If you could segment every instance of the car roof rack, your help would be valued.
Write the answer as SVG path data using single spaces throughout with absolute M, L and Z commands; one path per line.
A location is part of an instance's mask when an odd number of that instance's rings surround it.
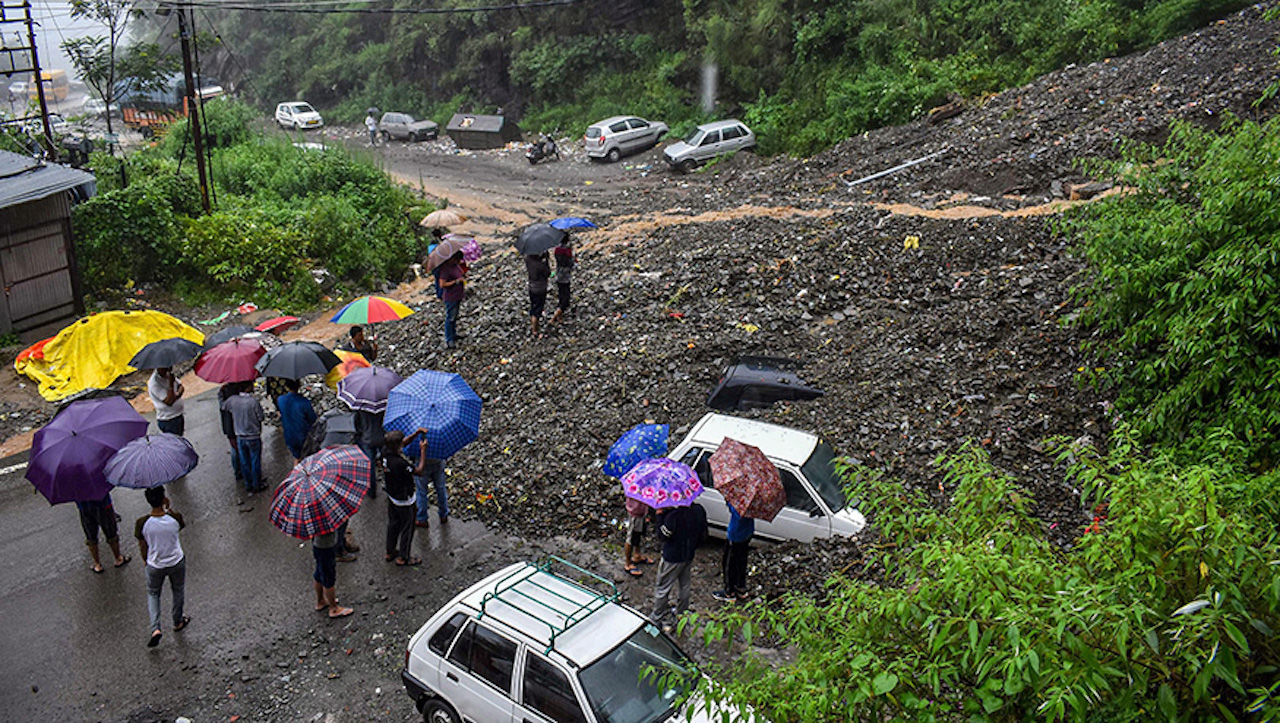
M 517 570 L 499 580 L 492 591 L 481 598 L 479 620 L 486 614 L 488 603 L 496 600 L 523 614 L 548 626 L 550 635 L 544 654 L 550 654 L 558 637 L 585 620 L 593 613 L 620 599 L 621 594 L 614 582 L 555 555 L 549 555 L 542 560 L 532 564 L 538 572 L 544 572 L 588 594 L 589 598 L 583 602 L 579 602 L 540 582 L 531 574 L 526 574 L 527 568 Z M 564 603 L 563 607 L 555 606 L 530 594 L 536 590 Z M 558 573 L 557 568 L 564 569 L 569 575 Z M 527 584 L 532 590 L 519 589 Z

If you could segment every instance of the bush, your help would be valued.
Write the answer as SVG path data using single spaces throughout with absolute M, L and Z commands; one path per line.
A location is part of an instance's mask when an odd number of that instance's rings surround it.
M 298 255 L 299 239 L 292 233 L 251 210 L 239 210 L 231 213 L 217 212 L 196 218 L 185 218 L 182 223 L 179 262 L 188 278 L 197 279 L 203 275 L 222 288 L 224 294 L 269 298 L 290 306 L 311 304 L 318 300 L 318 289 Z
M 1186 445 L 1199 453 L 1219 431 L 1236 440 L 1251 458 L 1270 467 L 1280 455 L 1280 209 L 1280 194 L 1275 185 L 1275 170 L 1280 161 L 1280 119 L 1264 124 L 1230 121 L 1221 134 L 1177 124 L 1162 147 L 1129 145 L 1120 162 L 1094 165 L 1093 172 L 1108 174 L 1132 191 L 1123 197 L 1092 205 L 1063 225 L 1063 231 L 1079 235 L 1080 249 L 1093 265 L 1092 277 L 1076 291 L 1084 308 L 1079 320 L 1099 333 L 1096 348 L 1109 364 L 1101 380 L 1116 391 L 1118 405 L 1147 440 Z
M 74 208 L 72 221 L 81 271 L 88 288 L 98 291 L 134 283 L 174 279 L 173 262 L 177 259 L 182 211 L 190 202 L 190 196 L 194 192 L 198 210 L 198 189 L 185 177 L 161 175 L 141 178 L 126 188 L 101 193 Z
M 1087 448 L 1065 448 L 1060 455 L 1099 517 L 1072 550 L 1062 550 L 1047 542 L 1038 521 L 1029 514 L 1033 497 L 995 469 L 976 446 L 939 460 L 957 491 L 945 511 L 921 494 L 858 469 L 846 470 L 863 509 L 873 510 L 881 538 L 865 549 L 862 578 L 837 577 L 829 581 L 825 602 L 797 596 L 711 621 L 705 630 L 709 640 L 732 634 L 782 641 L 795 652 L 793 664 L 775 666 L 750 655 L 710 675 L 719 687 L 704 686 L 712 699 L 731 695 L 777 721 L 967 720 L 1103 720 L 1110 721 L 1275 719 L 1280 707 L 1272 697 L 1276 627 L 1280 625 L 1280 581 L 1272 570 L 1276 540 L 1274 508 L 1263 511 L 1236 504 L 1242 490 L 1252 490 L 1257 499 L 1273 499 L 1276 476 L 1253 478 L 1219 458 L 1184 467 L 1165 454 L 1139 459 L 1133 441 L 1122 429 L 1108 457 Z

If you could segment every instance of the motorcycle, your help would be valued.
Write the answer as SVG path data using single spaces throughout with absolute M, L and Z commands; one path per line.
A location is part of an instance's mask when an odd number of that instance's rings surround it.
M 531 165 L 554 156 L 555 160 L 560 161 L 560 156 L 557 145 L 554 139 L 543 133 L 538 141 L 530 145 L 526 153 L 526 157 Z

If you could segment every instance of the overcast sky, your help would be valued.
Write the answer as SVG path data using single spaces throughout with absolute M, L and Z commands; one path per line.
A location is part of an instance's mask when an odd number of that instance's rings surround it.
M 33 13 L 38 24 L 36 28 L 37 48 L 42 68 L 49 69 L 63 69 L 74 77 L 75 71 L 70 61 L 61 50 L 60 45 L 64 40 L 91 35 L 105 35 L 106 31 L 104 27 L 95 23 L 72 18 L 70 14 L 70 4 L 64 0 L 33 0 Z M 15 28 L 22 27 L 22 31 L 25 35 L 25 26 L 6 25 L 6 34 Z

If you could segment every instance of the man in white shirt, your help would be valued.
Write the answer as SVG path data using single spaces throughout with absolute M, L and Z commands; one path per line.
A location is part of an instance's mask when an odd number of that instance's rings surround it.
M 148 382 L 147 389 L 155 410 L 157 426 L 161 432 L 183 435 L 185 430 L 184 417 L 184 403 L 182 399 L 185 389 L 169 367 L 155 369 Z
M 138 519 L 135 526 L 135 536 L 138 540 L 140 551 L 146 562 L 146 573 L 151 632 L 147 647 L 156 647 L 162 636 L 160 618 L 161 592 L 164 580 L 169 579 L 173 602 L 172 612 L 173 628 L 175 632 L 183 630 L 190 622 L 190 618 L 183 613 L 185 585 L 185 556 L 179 540 L 179 532 L 185 525 L 182 515 L 172 510 L 163 486 L 145 489 L 145 496 L 152 509 L 148 514 Z

